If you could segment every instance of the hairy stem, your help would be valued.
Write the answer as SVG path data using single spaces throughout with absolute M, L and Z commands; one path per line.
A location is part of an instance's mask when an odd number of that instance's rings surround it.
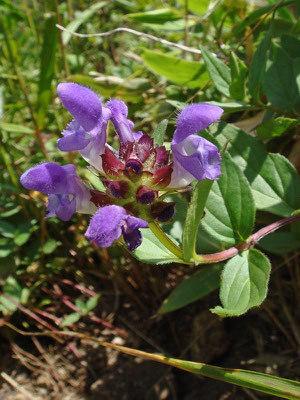
M 183 253 L 181 249 L 169 238 L 156 222 L 149 222 L 149 227 L 154 234 L 163 245 L 171 252 L 178 257 L 181 258 L 183 257 Z
M 241 243 L 236 246 L 220 252 L 212 254 L 202 255 L 195 254 L 194 259 L 197 263 L 205 264 L 218 262 L 226 260 L 234 256 L 243 251 L 248 249 L 255 244 L 264 237 L 272 233 L 278 229 L 286 225 L 300 220 L 300 214 L 285 218 L 269 225 L 261 229 L 249 237 L 247 241 Z

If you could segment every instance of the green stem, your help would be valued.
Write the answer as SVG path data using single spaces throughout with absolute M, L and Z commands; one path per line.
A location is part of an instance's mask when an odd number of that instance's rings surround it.
M 149 226 L 150 229 L 162 244 L 175 255 L 180 258 L 183 258 L 183 253 L 181 249 L 169 238 L 156 222 L 150 222 L 148 226 Z

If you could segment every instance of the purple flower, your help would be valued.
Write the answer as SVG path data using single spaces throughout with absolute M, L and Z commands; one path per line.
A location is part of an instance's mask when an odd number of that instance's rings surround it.
M 62 151 L 71 151 L 78 150 L 87 161 L 96 168 L 102 171 L 101 154 L 103 154 L 105 147 L 107 134 L 106 133 L 108 120 L 111 116 L 111 111 L 107 108 L 102 108 L 101 102 L 97 94 L 90 89 L 75 83 L 62 83 L 58 85 L 57 90 L 59 96 L 64 105 L 72 115 L 74 119 L 61 134 L 64 136 L 57 141 L 58 148 Z
M 136 138 L 142 137 L 139 131 L 136 135 L 132 131 L 134 125 L 133 122 L 127 119 L 128 113 L 128 109 L 126 105 L 122 100 L 112 99 L 105 105 L 110 109 L 111 113 L 111 120 L 115 127 L 116 131 L 120 137 L 121 142 L 128 142 L 126 141 L 134 142 Z
M 186 108 L 178 115 L 177 126 L 171 145 L 174 163 L 171 181 L 168 187 L 173 188 L 185 186 L 192 182 L 195 178 L 201 181 L 207 178 L 212 180 L 217 179 L 221 172 L 220 163 L 221 165 L 221 157 L 216 146 L 207 140 L 194 134 L 201 131 L 219 119 L 223 112 L 221 108 L 216 106 L 205 104 L 194 104 Z
M 109 247 L 123 234 L 124 239 L 129 251 L 135 250 L 142 242 L 142 235 L 139 228 L 146 228 L 148 225 L 147 221 L 128 215 L 123 207 L 114 205 L 110 205 L 99 209 L 93 217 L 86 232 L 85 236 L 90 240 L 96 243 L 101 247 Z
M 92 213 L 96 211 L 96 206 L 90 201 L 91 195 L 89 190 L 80 180 L 76 173 L 74 165 L 70 164 L 62 166 L 52 162 L 48 162 L 36 166 L 28 170 L 21 176 L 20 180 L 22 185 L 29 190 L 33 190 L 48 194 L 47 217 L 56 216 L 65 221 L 69 220 L 76 211 L 83 213 Z

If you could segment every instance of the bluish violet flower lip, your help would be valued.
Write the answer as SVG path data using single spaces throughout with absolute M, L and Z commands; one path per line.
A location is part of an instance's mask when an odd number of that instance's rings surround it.
M 90 89 L 75 83 L 60 83 L 57 87 L 57 92 L 62 102 L 66 108 L 72 115 L 78 123 L 79 125 L 83 127 L 85 131 L 90 132 L 97 126 L 100 119 L 102 115 L 102 107 L 101 102 L 97 94 Z
M 185 108 L 179 115 L 177 121 L 177 127 L 174 133 L 172 144 L 176 144 L 184 140 L 189 136 L 199 132 L 206 128 L 213 123 L 218 121 L 222 115 L 223 111 L 220 107 L 203 103 L 194 104 Z
M 122 207 L 114 205 L 110 205 L 99 209 L 95 214 L 91 220 L 85 235 L 88 239 L 96 243 L 101 247 L 109 247 L 123 234 L 124 239 L 130 251 L 132 251 L 140 245 L 142 241 L 142 235 L 138 228 L 145 228 L 149 225 L 147 222 L 139 218 L 134 217 L 127 214 L 126 210 Z
M 136 137 L 140 137 L 139 133 L 135 134 L 132 131 L 134 125 L 133 122 L 127 119 L 128 113 L 128 109 L 126 105 L 122 100 L 112 99 L 105 105 L 110 109 L 112 114 L 111 119 L 115 127 L 116 131 L 120 137 L 121 142 L 125 142 L 129 141 L 134 142 Z
M 221 108 L 216 106 L 205 104 L 194 104 L 184 109 L 179 115 L 177 123 L 177 127 L 171 144 L 171 148 L 173 153 L 173 170 L 171 180 L 169 187 L 173 188 L 185 186 L 192 182 L 195 178 L 200 181 L 206 179 L 216 180 L 221 173 L 221 157 L 216 146 L 207 140 L 194 134 L 204 129 L 214 122 L 218 121 L 223 112 Z
M 67 152 L 68 151 L 82 150 L 89 144 L 91 139 L 85 139 L 85 132 L 82 126 L 74 119 L 66 128 L 62 133 L 63 137 L 57 140 L 57 145 L 59 150 Z
M 63 166 L 51 162 L 47 162 L 36 166 L 28 170 L 21 176 L 20 180 L 22 185 L 29 190 L 33 190 L 48 194 L 47 217 L 57 216 L 61 219 L 65 221 L 69 220 L 76 211 L 83 213 L 92 213 L 98 208 L 90 201 L 91 195 L 89 190 L 80 180 L 76 174 L 76 170 L 74 165 L 70 164 Z

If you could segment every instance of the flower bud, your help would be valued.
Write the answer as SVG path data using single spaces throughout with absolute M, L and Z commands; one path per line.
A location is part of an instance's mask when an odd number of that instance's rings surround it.
M 124 198 L 128 190 L 128 186 L 127 182 L 119 181 L 107 181 L 105 184 L 109 191 L 111 195 L 117 198 Z
M 125 169 L 127 175 L 140 175 L 142 171 L 143 167 L 141 162 L 135 159 L 130 159 L 126 162 Z
M 153 202 L 157 197 L 158 193 L 152 189 L 147 186 L 141 186 L 138 190 L 136 196 L 137 201 L 141 203 L 142 204 L 149 204 Z
M 160 222 L 167 222 L 171 220 L 174 215 L 175 209 L 175 202 L 171 202 L 167 203 L 163 202 L 157 202 L 151 206 L 151 214 L 153 218 Z

